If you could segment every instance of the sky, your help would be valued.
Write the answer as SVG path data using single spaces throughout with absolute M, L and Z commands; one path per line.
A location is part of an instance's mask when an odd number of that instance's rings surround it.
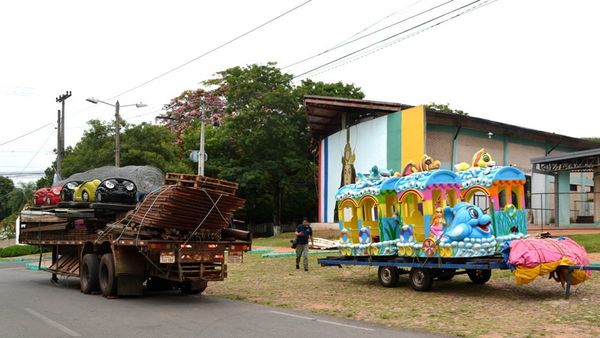
M 446 103 L 473 116 L 574 137 L 600 137 L 596 121 L 598 106 L 590 106 L 600 78 L 600 46 L 598 42 L 600 2 L 591 0 L 558 1 L 554 0 L 414 0 L 398 1 L 318 0 L 124 1 L 61 1 L 24 0 L 0 2 L 0 101 L 2 107 L 0 129 L 0 174 L 44 171 L 55 159 L 57 110 L 61 108 L 55 98 L 69 90 L 73 94 L 66 102 L 65 144 L 73 146 L 79 141 L 90 119 L 114 120 L 114 108 L 108 105 L 88 103 L 85 98 L 94 97 L 113 104 L 118 100 L 123 105 L 143 102 L 147 107 L 123 107 L 120 115 L 129 123 L 154 122 L 163 106 L 184 90 L 199 88 L 202 81 L 229 67 L 276 62 L 284 71 L 297 76 L 295 83 L 307 78 L 317 81 L 352 83 L 363 89 L 366 99 L 416 105 L 432 103 Z M 294 8 L 291 12 L 235 40 L 243 34 Z M 22 175 L 14 180 L 31 180 L 39 177 Z M 168 72 L 162 76 L 136 89 L 132 89 Z M 299 64 L 295 62 L 316 56 Z

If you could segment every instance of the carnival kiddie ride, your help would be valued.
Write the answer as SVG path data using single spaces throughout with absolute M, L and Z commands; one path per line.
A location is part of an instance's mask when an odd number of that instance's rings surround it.
M 516 167 L 495 165 L 490 154 L 481 149 L 473 157 L 471 164 L 462 163 L 456 166 L 456 172 L 440 168 L 440 163 L 425 155 L 418 165 L 408 164 L 402 173 L 379 169 L 375 165 L 368 174 L 358 174 L 358 183 L 342 186 L 336 194 L 340 230 L 339 241 L 340 256 L 319 259 L 319 263 L 324 266 L 359 265 L 379 266 L 378 276 L 382 286 L 391 287 L 397 285 L 400 274 L 409 273 L 409 281 L 414 290 L 425 291 L 431 288 L 433 280 L 448 280 L 457 274 L 467 273 L 472 282 L 483 285 L 491 278 L 491 269 L 512 269 L 518 284 L 528 283 L 538 275 L 552 273 L 558 281 L 576 284 L 589 278 L 590 271 L 570 269 L 568 277 L 564 266 L 589 265 L 589 258 L 583 247 L 568 238 L 550 239 L 532 239 L 527 234 L 524 185 L 526 181 L 524 173 Z

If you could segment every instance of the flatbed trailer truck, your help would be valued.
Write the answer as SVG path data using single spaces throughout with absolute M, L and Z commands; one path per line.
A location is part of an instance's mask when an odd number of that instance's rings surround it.
M 187 294 L 198 294 L 204 291 L 208 282 L 221 281 L 227 277 L 227 258 L 243 259 L 243 252 L 251 249 L 251 232 L 230 228 L 230 222 L 234 212 L 243 206 L 244 200 L 234 196 L 238 184 L 207 177 L 183 174 L 167 174 L 164 185 L 148 194 L 144 200 L 135 205 L 112 203 L 63 201 L 54 206 L 31 207 L 21 212 L 20 243 L 50 248 L 52 253 L 52 261 L 48 267 L 40 267 L 52 274 L 52 279 L 57 281 L 59 275 L 79 278 L 82 292 L 87 294 L 99 292 L 106 297 L 142 295 L 145 289 L 152 290 L 178 289 Z
M 38 240 L 29 238 L 21 239 L 22 243 L 50 248 L 52 253 L 51 266 L 41 269 L 52 273 L 52 280 L 57 281 L 58 275 L 80 278 L 81 291 L 87 294 L 99 292 L 105 297 L 126 296 L 138 296 L 143 294 L 144 287 L 149 290 L 163 290 L 175 288 L 186 294 L 198 294 L 204 291 L 208 282 L 224 280 L 227 276 L 227 268 L 226 259 L 228 255 L 241 255 L 251 247 L 251 240 L 245 239 L 206 241 L 160 240 L 120 239 L 115 236 L 108 236 L 99 241 L 89 237 Z

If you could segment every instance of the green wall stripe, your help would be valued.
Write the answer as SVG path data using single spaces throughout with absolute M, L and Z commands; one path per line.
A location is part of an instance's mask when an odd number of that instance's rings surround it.
M 387 115 L 387 168 L 400 172 L 402 171 L 402 143 L 401 139 L 402 123 L 402 118 L 401 112 L 395 112 Z

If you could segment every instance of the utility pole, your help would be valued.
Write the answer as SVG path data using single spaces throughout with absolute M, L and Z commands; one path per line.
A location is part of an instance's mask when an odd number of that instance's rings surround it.
M 145 107 L 148 105 L 141 103 L 132 104 L 120 105 L 119 100 L 114 104 L 109 103 L 92 97 L 85 100 L 94 104 L 101 103 L 115 107 L 115 167 L 120 167 L 120 117 L 119 112 L 121 107 L 136 106 L 134 107 L 139 108 Z
M 203 176 L 204 176 L 205 153 L 205 109 L 201 105 L 200 109 L 202 109 L 201 120 L 200 144 L 200 147 L 198 159 L 198 175 Z
M 57 156 L 56 163 L 56 174 L 59 178 L 61 175 L 62 168 L 61 161 L 62 163 L 61 142 L 62 138 L 61 123 L 61 111 L 59 108 L 57 111 L 57 143 L 56 152 Z
M 66 93 L 61 95 L 56 98 L 56 102 L 61 102 L 62 108 L 58 113 L 58 133 L 57 158 L 56 173 L 59 178 L 62 178 L 62 163 L 64 156 L 64 151 L 65 119 L 65 100 L 72 96 L 71 91 L 66 91 Z
M 115 146 L 116 144 L 115 153 L 115 167 L 119 168 L 120 166 L 120 114 L 119 116 L 120 104 L 118 100 L 117 99 L 115 106 Z

